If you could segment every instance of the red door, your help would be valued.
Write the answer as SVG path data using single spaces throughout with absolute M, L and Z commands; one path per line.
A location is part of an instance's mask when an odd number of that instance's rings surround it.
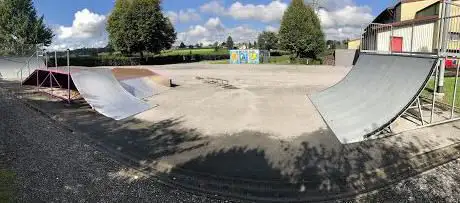
M 401 37 L 392 37 L 391 40 L 391 51 L 394 52 L 402 52 L 403 50 L 403 38 Z

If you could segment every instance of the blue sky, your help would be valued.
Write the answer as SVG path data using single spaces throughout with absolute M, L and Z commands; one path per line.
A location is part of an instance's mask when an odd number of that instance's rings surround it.
M 178 33 L 178 42 L 183 41 L 190 44 L 199 43 L 211 43 L 224 40 L 229 34 L 238 42 L 253 41 L 262 30 L 276 31 L 279 26 L 279 19 L 291 0 L 163 0 L 162 7 L 165 13 L 173 22 Z M 39 14 L 45 15 L 46 22 L 52 27 L 56 35 L 52 48 L 59 49 L 104 46 L 107 42 L 107 34 L 105 30 L 105 23 L 108 15 L 113 7 L 115 0 L 33 0 Z M 323 29 L 328 39 L 340 39 L 353 38 L 359 35 L 361 27 L 373 19 L 382 9 L 391 5 L 396 0 L 320 0 L 321 7 L 319 15 L 323 25 Z M 312 0 L 304 0 L 308 3 Z

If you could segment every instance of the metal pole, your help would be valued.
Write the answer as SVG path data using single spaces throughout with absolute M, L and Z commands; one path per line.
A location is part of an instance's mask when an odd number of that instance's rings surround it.
M 454 89 L 452 105 L 451 116 L 451 120 L 454 116 L 455 108 L 457 92 L 458 84 L 459 75 L 460 63 L 459 65 L 460 61 L 460 60 L 457 60 L 456 75 Z
M 435 72 L 435 81 L 433 93 L 432 100 L 432 106 L 430 120 L 430 124 L 433 123 L 434 110 L 435 106 L 436 95 L 438 79 L 438 75 L 439 63 L 436 67 Z M 443 61 L 439 59 L 441 62 Z
M 58 70 L 58 66 L 57 57 L 57 51 L 54 51 L 54 53 L 55 57 L 54 55 L 55 62 L 56 72 Z
M 67 74 L 68 76 L 67 81 L 68 97 L 68 103 L 70 103 L 71 96 L 70 85 L 70 51 L 71 50 L 67 49 Z
M 445 55 L 447 53 L 447 36 L 449 27 L 449 23 L 450 19 L 448 21 L 447 18 L 450 14 L 450 7 L 451 0 L 445 0 L 447 1 L 443 1 L 444 7 L 443 6 L 444 14 L 443 19 L 442 46 L 442 54 L 445 56 L 440 68 L 439 75 L 439 80 L 438 84 L 437 93 L 444 93 L 444 82 L 445 68 L 445 64 L 447 60 L 447 55 Z
M 413 48 L 414 36 L 414 26 L 415 26 L 413 22 L 412 24 L 411 37 L 410 52 L 413 52 Z
M 422 107 L 420 99 L 420 97 L 418 97 L 417 100 L 418 109 L 420 114 L 420 118 L 422 126 L 426 123 L 424 123 L 423 114 Z

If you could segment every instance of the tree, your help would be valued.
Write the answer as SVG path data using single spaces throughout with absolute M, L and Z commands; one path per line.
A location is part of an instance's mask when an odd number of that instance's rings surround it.
M 219 43 L 216 41 L 213 45 L 215 51 L 218 51 L 219 49 Z
M 45 46 L 49 46 L 52 42 L 54 35 L 51 29 L 45 25 L 43 15 L 39 17 L 38 16 L 33 4 L 32 0 L 0 0 L 0 42 L 1 46 L 0 49 L 4 49 L 8 46 L 21 45 L 19 46 L 42 44 Z M 17 49 L 12 51 L 18 53 Z
M 160 0 L 116 0 L 115 6 L 108 19 L 107 30 L 109 34 L 109 39 L 114 46 L 115 49 L 126 53 L 132 53 L 139 52 L 142 59 L 144 50 L 154 53 L 159 53 L 163 50 L 171 48 L 176 39 L 176 33 L 172 24 L 168 18 L 164 16 L 160 6 Z
M 231 36 L 230 35 L 227 39 L 226 46 L 227 44 L 228 49 L 233 49 L 234 48 L 234 44 L 233 40 Z
M 278 37 L 276 33 L 275 32 L 265 31 L 258 35 L 258 45 L 260 49 L 265 50 L 269 50 L 276 49 L 278 46 Z
M 255 49 L 256 48 L 257 49 L 258 47 L 259 49 L 257 41 L 254 41 L 253 45 Z
M 190 48 L 188 49 L 193 49 L 195 47 L 192 45 L 187 46 Z
M 220 46 L 223 47 L 225 47 L 227 45 L 226 42 L 222 42 Z
M 182 41 L 181 44 L 180 43 L 179 48 L 183 49 L 187 47 L 186 46 Z
M 248 48 L 251 49 L 253 48 L 253 44 L 252 46 L 251 42 L 248 42 Z
M 305 5 L 303 0 L 293 0 L 284 14 L 281 23 L 279 34 L 281 48 L 290 52 L 295 55 L 296 58 L 303 57 L 314 58 L 318 58 L 321 53 L 325 50 L 325 42 L 324 35 L 321 29 L 320 21 L 318 17 L 310 6 Z

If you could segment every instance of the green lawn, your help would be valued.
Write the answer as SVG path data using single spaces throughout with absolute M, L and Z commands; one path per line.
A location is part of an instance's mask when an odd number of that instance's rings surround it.
M 228 50 L 224 49 L 219 49 L 218 51 L 214 51 L 216 50 L 212 48 L 204 48 L 200 49 L 184 49 L 170 50 L 164 51 L 160 54 L 164 56 L 173 55 L 189 55 L 190 53 L 193 54 L 202 55 L 221 54 L 227 54 L 229 53 Z
M 453 98 L 453 94 L 455 82 L 455 77 L 446 77 L 444 81 L 444 90 L 445 94 L 444 98 L 444 102 L 450 105 L 452 104 Z M 427 86 L 427 90 L 425 90 L 423 94 L 427 96 L 428 95 L 432 95 L 431 92 L 433 92 L 434 88 L 434 79 L 433 79 L 431 80 L 430 80 Z M 460 108 L 460 80 L 457 88 L 456 105 L 457 108 Z
M 15 189 L 14 185 L 15 175 L 14 173 L 9 171 L 3 170 L 0 169 L 0 202 L 13 202 Z

